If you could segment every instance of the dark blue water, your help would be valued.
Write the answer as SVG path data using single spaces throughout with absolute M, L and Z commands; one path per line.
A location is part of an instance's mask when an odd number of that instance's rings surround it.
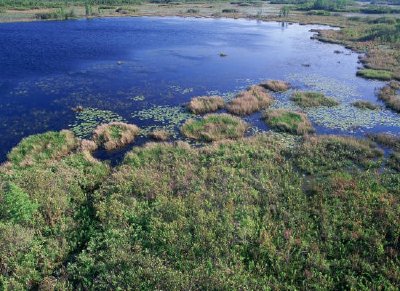
M 181 106 L 195 95 L 220 94 L 229 99 L 234 92 L 266 79 L 282 79 L 291 81 L 296 88 L 320 90 L 342 102 L 338 109 L 307 112 L 320 133 L 362 134 L 367 131 L 384 131 L 399 132 L 400 126 L 399 116 L 385 109 L 377 113 L 360 113 L 351 108 L 350 103 L 355 100 L 364 99 L 377 102 L 374 92 L 375 87 L 383 86 L 381 82 L 369 81 L 356 77 L 358 55 L 337 45 L 321 43 L 310 39 L 312 33 L 308 31 L 316 26 L 285 25 L 246 20 L 162 18 L 141 17 L 67 21 L 0 24 L 0 161 L 4 160 L 7 152 L 25 136 L 50 130 L 73 128 L 81 137 L 88 133 L 79 129 L 99 121 L 119 119 L 135 123 L 142 127 L 157 125 L 171 127 L 170 123 L 178 124 L 187 117 L 175 113 L 181 107 L 174 107 L 175 116 L 165 120 L 154 121 L 156 115 L 172 115 L 167 106 Z M 95 111 L 95 116 L 83 118 L 70 109 L 79 105 Z M 288 99 L 289 94 L 277 95 L 276 107 L 294 107 Z M 258 130 L 267 130 L 257 115 L 247 118 Z M 220 52 L 226 53 L 228 57 L 219 57 Z M 154 109 L 150 115 L 144 109 Z M 104 114 L 97 110 L 108 110 Z M 337 49 L 343 53 L 334 53 Z

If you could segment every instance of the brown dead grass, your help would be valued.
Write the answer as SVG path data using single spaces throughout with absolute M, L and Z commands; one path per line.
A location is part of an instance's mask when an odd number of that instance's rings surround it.
M 195 114 L 202 114 L 214 112 L 225 107 L 225 103 L 222 97 L 216 96 L 200 96 L 202 97 L 197 97 L 192 99 L 187 106 L 190 111 Z
M 135 137 L 139 134 L 140 129 L 136 125 L 132 124 L 128 124 L 121 122 L 111 122 L 113 123 L 105 124 L 101 125 L 96 128 L 93 135 L 93 139 L 99 147 L 103 147 L 107 150 L 112 150 L 123 147 L 128 144 L 134 141 Z
M 283 92 L 289 90 L 291 86 L 290 83 L 284 81 L 278 80 L 267 80 L 259 85 L 265 88 L 274 92 Z
M 385 86 L 381 88 L 378 94 L 378 98 L 384 102 L 388 108 L 389 108 L 397 112 L 400 112 L 400 95 L 395 91 L 397 91 L 396 87 L 397 83 L 389 83 L 391 84 Z
M 253 85 L 245 91 L 238 94 L 227 106 L 227 110 L 231 113 L 238 115 L 248 115 L 270 106 L 273 101 L 273 97 L 267 92 L 266 92 L 264 88 L 258 85 Z

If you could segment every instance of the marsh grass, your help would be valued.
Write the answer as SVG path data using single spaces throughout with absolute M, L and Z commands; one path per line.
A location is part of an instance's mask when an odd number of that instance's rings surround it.
M 188 110 L 195 114 L 200 114 L 211 113 L 223 108 L 224 108 L 225 104 L 225 103 L 222 97 L 216 96 L 200 96 L 202 97 L 197 97 L 192 99 L 188 104 Z
M 390 156 L 388 161 L 388 165 L 393 169 L 399 172 L 400 172 L 400 152 L 392 152 Z
M 77 140 L 72 132 L 67 130 L 64 130 L 60 132 L 48 132 L 43 134 L 33 135 L 23 139 L 8 155 L 8 160 L 14 165 L 23 167 L 30 166 L 34 164 L 59 159 L 67 155 L 79 146 L 78 140 Z
M 397 92 L 396 85 L 397 84 L 399 83 L 389 83 L 391 84 L 387 85 L 380 89 L 378 93 L 378 98 L 384 102 L 388 108 L 389 108 L 397 112 L 400 112 L 400 96 Z
M 362 69 L 356 72 L 357 76 L 363 77 L 368 79 L 387 80 L 391 80 L 393 76 L 393 74 L 389 71 L 385 70 L 367 69 Z
M 248 126 L 244 121 L 237 117 L 227 114 L 210 114 L 205 116 L 201 119 L 191 119 L 185 122 L 185 124 L 181 128 L 181 132 L 187 137 L 192 139 L 208 141 L 215 141 L 225 139 L 236 139 L 244 136 L 244 134 Z
M 263 82 L 259 85 L 265 88 L 274 92 L 283 92 L 289 90 L 291 86 L 290 83 L 284 81 L 278 80 L 270 80 Z
M 149 133 L 149 137 L 154 140 L 159 141 L 166 141 L 170 138 L 171 134 L 169 131 L 161 129 L 156 129 Z
M 323 93 L 315 92 L 301 92 L 299 91 L 292 94 L 291 100 L 295 102 L 297 104 L 302 107 L 315 107 L 322 106 L 331 107 L 339 105 L 339 104 L 335 99 L 328 97 L 326 97 Z
M 269 93 L 265 91 L 263 87 L 256 85 L 252 85 L 254 86 L 249 87 L 246 91 L 240 92 L 232 101 L 227 104 L 227 111 L 236 115 L 248 115 L 266 108 L 270 106 L 273 101 L 273 97 Z
M 276 110 L 268 110 L 264 113 L 263 117 L 266 123 L 273 129 L 279 131 L 287 132 L 293 134 L 301 135 L 315 132 L 311 123 L 307 117 L 304 113 L 296 112 L 291 111 L 283 109 L 278 109 Z
M 139 134 L 140 130 L 136 125 L 132 124 L 128 124 L 121 122 L 112 122 L 112 123 L 100 125 L 94 131 L 93 135 L 93 139 L 99 147 L 103 147 L 107 150 L 112 150 L 120 148 L 125 146 L 130 143 L 132 143 L 137 135 Z
M 372 103 L 368 101 L 359 100 L 354 102 L 353 101 L 352 105 L 357 108 L 365 110 L 365 109 L 372 110 L 377 110 L 381 107 L 379 105 Z
M 384 146 L 391 148 L 395 150 L 400 151 L 400 137 L 392 134 L 386 133 L 369 133 L 371 134 L 367 134 L 367 138 L 371 140 L 372 141 Z

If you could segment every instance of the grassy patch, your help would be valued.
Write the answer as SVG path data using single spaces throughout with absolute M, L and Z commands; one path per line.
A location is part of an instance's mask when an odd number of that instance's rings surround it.
M 190 101 L 188 105 L 188 109 L 193 113 L 196 114 L 202 114 L 214 112 L 225 107 L 225 103 L 222 97 L 216 96 L 201 96 L 203 97 L 198 97 L 194 98 Z
M 389 71 L 384 70 L 368 69 L 362 69 L 358 71 L 357 72 L 357 76 L 363 77 L 368 79 L 387 80 L 391 80 L 392 78 L 392 73 Z
M 60 132 L 47 132 L 47 133 L 30 136 L 24 139 L 8 154 L 8 158 L 11 163 L 15 165 L 24 167 L 33 165 L 34 164 L 61 158 L 65 156 L 78 147 L 78 142 L 74 135 L 71 131 L 64 130 Z
M 314 132 L 311 122 L 308 120 L 307 116 L 303 113 L 297 112 L 293 112 L 288 110 L 280 109 L 275 110 L 270 110 L 266 111 L 264 115 L 264 119 L 269 126 L 273 129 L 280 131 L 287 132 L 294 134 L 305 134 Z
M 393 169 L 399 172 L 400 172 L 400 152 L 392 152 L 390 156 L 388 162 L 389 166 Z
M 255 85 L 257 86 L 252 86 L 248 89 L 238 94 L 232 101 L 227 104 L 227 110 L 231 113 L 238 115 L 248 115 L 252 113 L 256 112 L 262 109 L 266 108 L 271 105 L 273 101 L 273 97 L 264 90 L 263 87 Z
M 283 92 L 289 90 L 291 86 L 290 83 L 284 81 L 278 80 L 269 80 L 260 84 L 260 86 L 265 87 L 265 88 L 274 92 Z
M 339 104 L 335 99 L 327 97 L 322 93 L 316 92 L 303 92 L 297 91 L 299 92 L 296 92 L 292 95 L 291 100 L 293 101 L 297 104 L 302 107 L 315 107 L 322 106 L 331 107 L 339 105 Z
M 388 85 L 387 85 L 380 89 L 379 93 L 378 94 L 378 98 L 384 102 L 388 108 L 389 108 L 397 112 L 400 112 L 400 95 L 396 93 L 398 89 L 395 87 L 397 83 L 392 83 Z
M 161 129 L 156 129 L 151 132 L 150 132 L 149 136 L 154 140 L 161 141 L 166 141 L 170 138 L 171 134 L 169 131 Z
M 372 110 L 376 110 L 380 108 L 379 105 L 372 103 L 368 101 L 359 100 L 352 103 L 353 106 L 357 108 L 365 110 L 365 109 Z
M 105 124 L 101 125 L 96 128 L 93 134 L 93 139 L 99 147 L 103 147 L 107 150 L 112 150 L 123 147 L 128 144 L 134 141 L 135 137 L 139 134 L 140 129 L 136 125 L 119 122 L 111 122 L 113 123 Z
M 213 141 L 225 139 L 235 139 L 243 136 L 246 129 L 247 125 L 244 121 L 237 117 L 232 116 L 228 114 L 210 114 L 201 119 L 190 119 L 182 126 L 181 130 L 183 134 L 187 137 L 198 140 Z
M 400 151 L 400 137 L 392 134 L 386 133 L 373 133 L 371 134 L 367 134 L 368 139 L 369 139 L 381 145 L 391 148 L 395 150 Z

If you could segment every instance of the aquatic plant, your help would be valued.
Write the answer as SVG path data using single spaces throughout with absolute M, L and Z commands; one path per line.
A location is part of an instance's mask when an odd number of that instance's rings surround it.
M 360 76 L 369 79 L 388 80 L 392 79 L 392 73 L 389 71 L 384 70 L 368 69 L 362 69 L 358 71 L 357 72 L 357 76 Z
M 297 104 L 302 107 L 315 107 L 322 106 L 331 107 L 335 106 L 339 104 L 335 99 L 327 97 L 322 93 L 318 92 L 307 92 L 297 91 L 292 94 L 291 100 L 295 102 Z
M 270 80 L 260 83 L 260 86 L 265 87 L 265 88 L 274 92 L 283 92 L 289 90 L 291 86 L 290 83 L 284 81 L 278 80 Z
M 231 113 L 238 115 L 248 115 L 255 112 L 260 110 L 266 108 L 271 105 L 273 101 L 273 97 L 265 91 L 263 87 L 256 85 L 250 87 L 245 91 L 243 91 L 236 95 L 236 97 L 227 104 L 227 110 Z
M 137 135 L 139 134 L 140 130 L 136 125 L 132 124 L 128 124 L 121 122 L 112 122 L 112 123 L 100 125 L 95 129 L 93 135 L 93 139 L 97 145 L 103 147 L 107 150 L 112 150 L 120 148 L 125 146 L 130 143 L 132 143 Z
M 202 114 L 214 112 L 220 109 L 224 108 L 225 104 L 224 99 L 223 101 L 222 97 L 216 96 L 201 96 L 203 97 L 198 97 L 194 98 L 189 102 L 187 107 L 192 113 L 197 114 Z
M 131 98 L 130 99 L 134 101 L 144 101 L 145 100 L 145 96 L 141 95 L 136 95 L 138 96 L 135 96 Z
M 361 109 L 376 110 L 380 108 L 380 106 L 376 104 L 372 103 L 368 101 L 360 100 L 353 102 L 352 105 L 357 108 Z
M 48 132 L 41 134 L 33 135 L 23 139 L 16 147 L 14 147 L 8 155 L 8 159 L 13 165 L 23 167 L 31 166 L 37 163 L 41 163 L 62 158 L 78 147 L 79 144 L 72 131 L 64 130 L 59 132 Z
M 191 119 L 185 122 L 185 124 L 181 127 L 181 131 L 186 137 L 198 140 L 210 141 L 214 141 L 224 139 L 235 139 L 243 136 L 247 128 L 247 124 L 239 118 L 228 114 L 209 114 L 200 119 Z
M 70 126 L 71 130 L 77 137 L 82 138 L 90 138 L 95 128 L 101 124 L 105 124 L 113 122 L 124 122 L 123 118 L 117 114 L 111 111 L 106 110 L 102 110 L 94 108 L 85 108 L 81 111 L 76 114 L 75 122 Z
M 276 130 L 300 135 L 314 132 L 314 129 L 311 123 L 307 117 L 304 113 L 296 112 L 291 111 L 282 109 L 275 110 L 268 110 L 264 113 L 263 117 L 265 121 L 271 128 Z
M 170 137 L 171 135 L 169 131 L 161 129 L 156 129 L 151 132 L 150 132 L 149 136 L 154 140 L 161 141 L 167 141 Z

